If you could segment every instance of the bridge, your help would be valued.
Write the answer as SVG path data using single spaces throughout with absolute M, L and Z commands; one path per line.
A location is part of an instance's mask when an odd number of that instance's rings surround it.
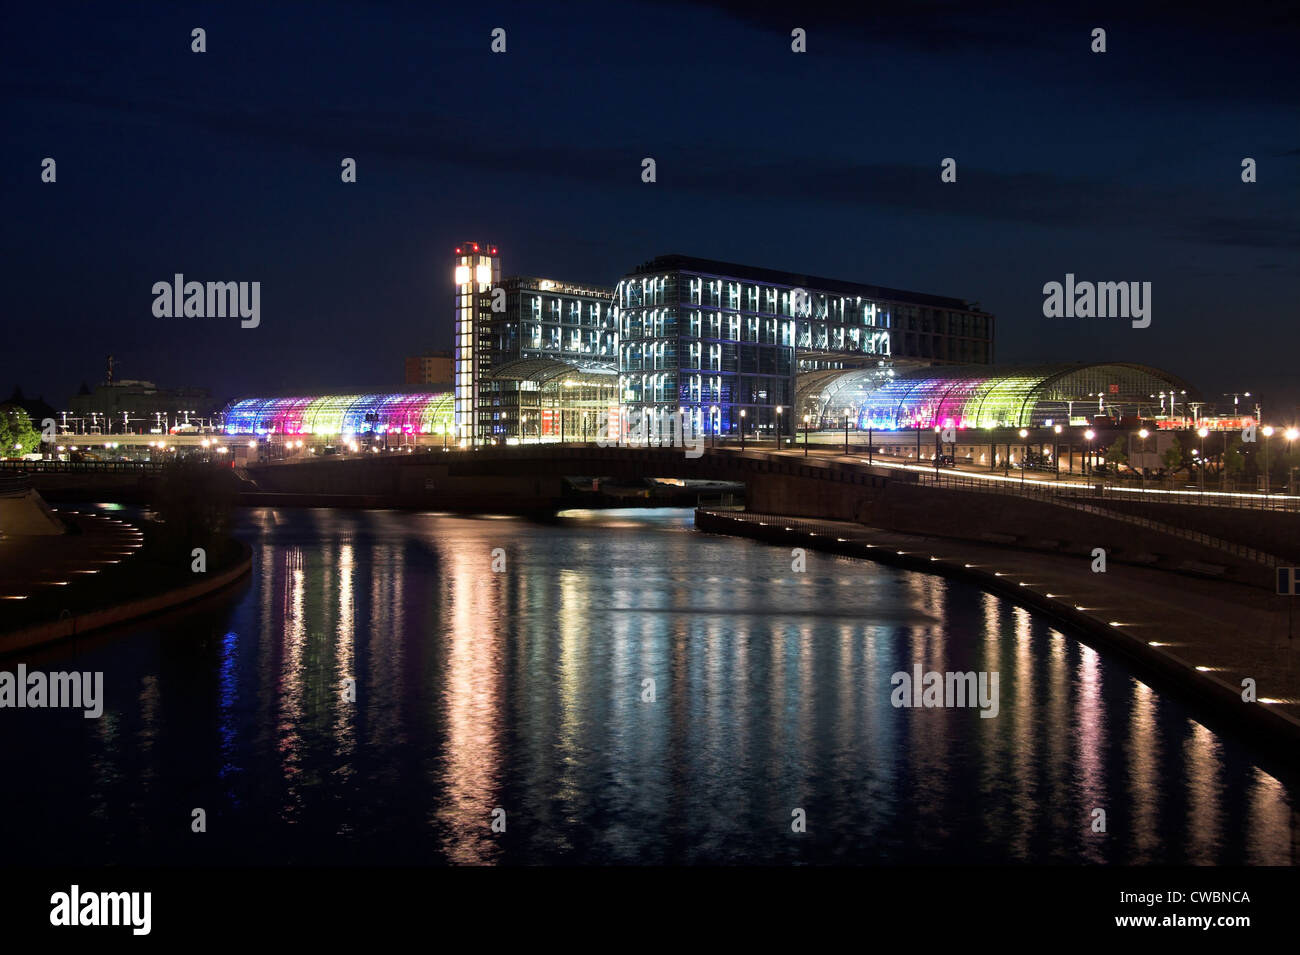
M 743 484 L 749 511 L 855 522 L 889 530 L 1084 555 L 1105 547 L 1110 559 L 1268 585 L 1277 562 L 1300 558 L 1300 514 L 1284 499 L 1276 509 L 1260 510 L 1226 496 L 1213 506 L 1157 491 L 1133 495 L 1081 483 L 1021 479 L 914 468 L 837 454 L 707 447 L 692 458 L 681 448 L 631 448 L 568 444 L 497 447 L 466 451 L 353 456 L 341 459 L 274 462 L 240 470 L 256 491 L 249 503 L 351 504 L 497 513 L 545 513 L 577 506 L 567 478 L 587 476 L 631 480 L 655 477 Z
M 1096 546 L 1107 549 L 1108 558 L 1269 586 L 1276 564 L 1300 560 L 1300 502 L 1284 496 L 1208 495 L 1084 484 L 1079 481 L 926 468 L 883 459 L 867 459 L 825 448 L 807 455 L 802 448 L 703 447 L 694 457 L 681 447 L 628 448 L 571 443 L 296 458 L 224 469 L 240 482 L 243 504 L 266 506 L 348 506 L 539 514 L 592 505 L 575 493 L 572 478 L 591 477 L 627 481 L 662 478 L 743 484 L 748 511 L 853 522 L 883 529 L 1061 553 L 1089 554 Z M 30 468 L 35 486 L 44 494 L 76 493 L 82 498 L 133 492 L 146 500 L 158 466 L 42 463 Z

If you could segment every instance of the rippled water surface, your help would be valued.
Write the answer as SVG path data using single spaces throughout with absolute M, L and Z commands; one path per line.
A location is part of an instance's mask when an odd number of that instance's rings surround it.
M 694 532 L 689 511 L 573 512 L 553 524 L 395 512 L 267 509 L 242 512 L 239 533 L 255 550 L 252 581 L 225 596 L 68 649 L 7 660 L 1 665 L 105 671 L 106 713 L 96 721 L 70 711 L 0 710 L 0 828 L 9 857 L 54 862 L 292 863 L 1161 862 L 1290 864 L 1296 858 L 1296 779 L 1190 717 L 1187 707 L 1138 681 L 1122 661 L 1077 642 L 1021 609 L 958 582 L 809 552 L 806 573 L 792 572 L 790 550 Z M 908 709 L 891 705 L 891 674 L 923 670 L 999 672 L 999 715 L 981 719 L 978 709 Z M 193 809 L 207 811 L 207 833 L 191 832 Z M 1107 833 L 1092 832 L 1092 809 L 1106 810 Z M 793 810 L 805 811 L 807 832 L 792 832 Z M 504 810 L 505 832 L 491 831 L 494 809 Z

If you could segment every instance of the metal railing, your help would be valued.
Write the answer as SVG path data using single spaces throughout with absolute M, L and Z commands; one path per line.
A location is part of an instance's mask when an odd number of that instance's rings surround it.
M 1093 479 L 1078 473 L 1063 473 L 1060 479 L 1051 479 L 1050 486 L 1045 479 L 1053 471 L 1010 469 L 1000 468 L 986 473 L 997 477 L 990 477 L 940 470 L 940 478 L 971 480 L 993 485 L 1029 487 L 1035 485 L 1093 494 L 1097 486 L 1116 495 L 1116 499 L 1161 503 L 1300 513 L 1300 496 L 1274 492 L 1202 489 L 1191 487 L 1175 488 L 1172 481 L 1164 488 L 1156 479 L 1140 482 L 1120 481 L 1109 475 L 1098 475 Z M 895 462 L 883 461 L 878 466 L 912 473 L 934 479 L 933 470 L 922 465 L 912 464 L 900 469 Z M 1010 476 L 1011 472 L 1024 475 L 1023 481 Z M 876 457 L 887 457 L 878 453 Z
M 42 472 L 118 471 L 122 472 L 161 471 L 166 465 L 162 462 L 130 461 L 113 462 L 103 461 L 70 462 L 64 461 L 0 461 L 0 471 L 14 471 L 35 473 Z
M 992 481 L 961 475 L 942 473 L 936 476 L 914 471 L 923 482 L 937 487 L 1025 497 L 1142 527 L 1219 550 L 1270 567 L 1277 567 L 1281 561 L 1278 557 L 1255 548 L 1196 531 L 1096 504 L 1095 491 L 1078 485 L 1056 486 L 1030 482 Z M 1088 503 L 1083 503 L 1079 498 L 1087 499 Z

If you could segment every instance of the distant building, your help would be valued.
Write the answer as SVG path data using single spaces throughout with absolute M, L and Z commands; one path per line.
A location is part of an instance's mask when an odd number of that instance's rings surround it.
M 109 433 L 126 431 L 146 433 L 157 428 L 165 430 L 178 424 L 214 418 L 218 407 L 208 389 L 196 388 L 163 389 L 148 381 L 127 379 L 101 383 L 92 392 L 73 395 L 57 417 L 61 427 L 66 421 L 69 427 L 78 419 L 79 429 Z
M 58 420 L 56 409 L 44 401 L 42 396 L 32 399 L 25 397 L 21 388 L 16 388 L 8 400 L 0 403 L 20 407 L 25 411 L 35 427 L 40 428 L 42 421 L 48 418 Z
M 426 351 L 419 355 L 405 358 L 404 382 L 406 386 L 430 386 L 431 391 L 453 391 L 454 372 L 453 367 L 453 356 L 450 350 Z

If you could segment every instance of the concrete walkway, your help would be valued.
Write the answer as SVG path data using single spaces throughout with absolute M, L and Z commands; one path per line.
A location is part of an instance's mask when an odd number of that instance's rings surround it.
M 1281 741 L 1300 742 L 1300 632 L 1288 639 L 1289 614 L 1299 615 L 1287 599 L 1254 587 L 1110 562 L 1105 573 L 1093 573 L 1090 558 L 1016 550 L 999 546 L 901 534 L 850 523 L 727 511 L 697 511 L 697 527 L 769 539 L 784 534 L 783 543 L 801 539 L 806 546 L 861 556 L 915 569 L 961 577 L 1054 617 L 1086 637 L 1091 635 L 1171 676 L 1228 715 L 1277 734 Z M 1254 679 L 1258 703 L 1242 702 L 1242 680 Z
M 143 545 L 143 535 L 137 527 L 120 520 L 100 514 L 61 510 L 60 516 L 73 519 L 82 532 L 75 534 L 8 535 L 0 540 L 0 630 L 4 629 L 5 605 L 14 602 L 64 596 L 75 591 L 83 580 L 103 572 L 106 568 L 132 559 Z

